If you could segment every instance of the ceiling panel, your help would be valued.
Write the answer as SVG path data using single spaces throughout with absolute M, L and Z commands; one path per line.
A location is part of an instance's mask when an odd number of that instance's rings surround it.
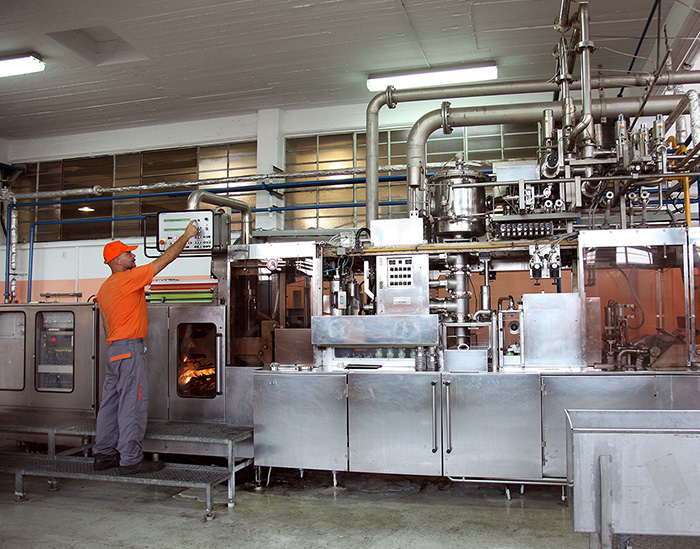
M 5 0 L 0 15 L 0 55 L 36 50 L 47 62 L 46 73 L 0 79 L 0 139 L 21 139 L 249 113 L 265 108 L 293 108 L 367 102 L 372 96 L 363 83 L 369 73 L 464 64 L 496 59 L 504 79 L 550 78 L 555 70 L 551 51 L 559 36 L 551 24 L 559 12 L 560 0 L 265 0 L 120 0 L 74 0 L 65 3 L 52 0 Z M 595 71 L 626 72 L 653 4 L 653 0 L 591 0 L 592 37 L 598 48 L 592 59 Z M 106 28 L 138 51 L 141 61 L 98 66 L 94 56 L 85 56 L 51 38 L 49 34 L 97 27 Z M 639 53 L 643 56 L 652 55 L 656 27 L 654 23 Z M 661 2 L 663 21 L 675 2 Z M 110 43 L 97 41 L 93 46 L 103 51 Z M 688 8 L 689 17 L 698 15 Z M 635 68 L 646 65 L 641 59 Z

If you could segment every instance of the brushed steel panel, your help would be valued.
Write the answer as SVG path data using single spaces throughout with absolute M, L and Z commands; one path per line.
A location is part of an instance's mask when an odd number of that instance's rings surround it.
M 416 315 L 405 314 L 401 315 L 334 316 L 312 316 L 312 341 L 313 345 L 330 346 L 353 345 L 410 346 L 432 346 L 438 344 L 438 315 Z
M 25 348 L 26 322 L 26 313 L 22 311 L 0 308 L 0 354 L 3 358 L 4 365 L 0 370 L 0 390 L 22 391 L 25 386 L 26 353 Z
M 657 409 L 662 410 L 700 410 L 700 375 L 696 372 L 689 372 L 682 374 L 656 374 Z
M 599 459 L 601 455 L 610 456 L 610 479 L 612 486 L 610 501 L 610 514 L 603 519 L 609 521 L 613 532 L 649 535 L 700 535 L 700 496 L 696 488 L 700 483 L 700 471 L 697 466 L 697 456 L 700 451 L 700 411 L 638 411 L 575 411 L 569 412 L 570 422 L 568 453 L 570 489 L 574 530 L 580 532 L 596 532 L 600 530 L 601 516 L 601 497 Z
M 557 367 L 583 367 L 583 356 L 581 299 L 578 293 L 556 293 L 554 294 L 523 294 L 523 303 L 522 328 L 524 363 L 526 368 Z
M 226 366 L 225 371 L 226 381 L 225 385 L 226 395 L 226 424 L 229 425 L 243 427 L 253 427 L 254 423 L 253 418 L 253 405 L 254 401 L 253 378 L 254 371 L 259 371 L 260 367 Z
M 611 374 L 600 373 L 589 375 L 580 375 L 542 376 L 543 389 L 542 398 L 542 412 L 544 452 L 543 477 L 566 478 L 566 440 L 567 426 L 565 409 L 586 410 L 598 409 L 613 410 L 651 410 L 655 408 L 654 385 L 654 374 Z
M 586 230 L 580 231 L 578 240 L 579 248 L 627 246 L 681 245 L 684 245 L 686 240 L 686 233 L 684 228 L 670 228 L 614 229 L 616 230 Z M 579 257 L 584 257 L 581 253 Z
M 347 471 L 347 411 L 346 374 L 322 373 L 256 371 L 253 376 L 254 390 L 254 452 L 256 465 L 340 471 Z
M 417 217 L 411 217 L 407 218 L 374 220 L 370 221 L 372 246 L 412 245 L 419 244 L 425 242 L 424 229 L 424 219 Z
M 540 383 L 538 374 L 516 374 L 443 374 L 443 422 L 444 472 L 445 476 L 458 476 L 487 478 L 542 479 Z M 448 424 L 446 396 L 448 389 L 450 393 L 450 420 Z M 448 445 L 451 440 L 451 452 Z
M 348 376 L 348 407 L 349 463 L 351 471 L 363 472 L 432 475 L 442 475 L 442 463 L 440 446 L 440 375 L 436 373 L 372 373 L 350 372 Z M 433 416 L 433 394 L 435 398 L 435 423 Z M 435 436 L 437 449 L 433 446 Z
M 168 306 L 148 306 L 148 333 L 144 343 L 146 350 L 146 355 L 149 395 L 149 402 L 148 413 L 150 419 L 168 419 L 168 372 L 169 362 L 168 339 Z

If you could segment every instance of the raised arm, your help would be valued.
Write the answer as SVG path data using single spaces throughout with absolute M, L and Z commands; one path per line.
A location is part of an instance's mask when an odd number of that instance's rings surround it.
M 173 261 L 180 255 L 190 238 L 197 234 L 198 230 L 194 221 L 190 221 L 181 237 L 165 250 L 162 255 L 157 258 L 152 262 L 154 269 L 154 276 L 165 268 L 169 264 Z

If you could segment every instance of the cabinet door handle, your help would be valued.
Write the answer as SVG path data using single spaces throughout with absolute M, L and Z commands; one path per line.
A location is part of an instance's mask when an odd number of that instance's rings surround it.
M 446 453 L 449 454 L 452 452 L 451 419 L 451 381 L 443 381 L 445 388 L 445 402 L 446 436 Z
M 432 453 L 436 453 L 438 449 L 438 394 L 437 396 L 438 382 L 436 381 L 431 381 L 432 389 Z
M 223 355 L 222 348 L 224 339 L 222 333 L 217 333 L 216 336 L 217 340 L 216 345 L 216 360 L 215 381 L 216 385 L 215 390 L 217 395 L 222 394 L 222 380 L 225 366 L 223 363 Z

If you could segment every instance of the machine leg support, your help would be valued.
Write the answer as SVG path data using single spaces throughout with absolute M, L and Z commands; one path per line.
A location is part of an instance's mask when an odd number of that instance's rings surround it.
M 254 466 L 254 489 L 258 491 L 262 490 L 262 482 L 261 478 L 262 474 L 261 467 L 259 466 Z
M 47 480 L 48 486 L 48 490 L 52 492 L 57 490 L 59 489 L 58 480 L 55 478 L 48 478 Z
M 210 521 L 214 519 L 215 515 L 213 512 L 213 493 L 212 488 L 209 484 L 205 489 L 206 493 L 206 512 L 204 516 L 204 521 Z
M 14 493 L 15 497 L 15 502 L 19 503 L 20 502 L 27 501 L 28 498 L 26 496 L 23 487 L 23 476 L 21 472 L 17 472 L 15 475 L 15 489 Z
M 227 506 L 230 508 L 234 507 L 235 503 L 234 501 L 235 495 L 235 473 L 236 469 L 235 456 L 235 447 L 230 441 L 228 449 L 229 453 L 228 458 L 228 465 L 230 476 L 228 483 L 228 488 L 227 492 L 228 496 Z
M 511 501 L 512 498 L 509 486 L 507 485 L 505 485 L 505 494 L 508 501 Z

